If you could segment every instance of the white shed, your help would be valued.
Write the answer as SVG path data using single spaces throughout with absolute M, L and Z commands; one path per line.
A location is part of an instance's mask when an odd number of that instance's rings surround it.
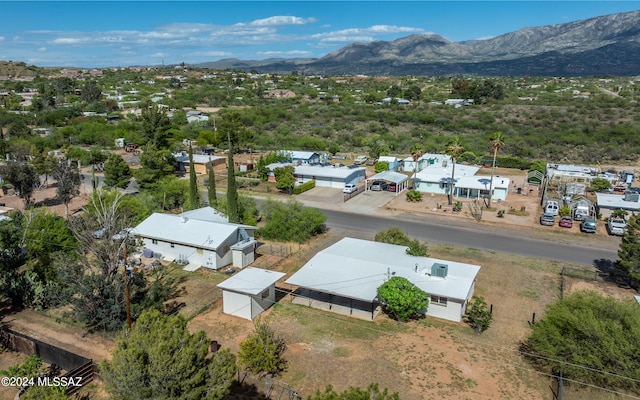
M 251 267 L 247 267 L 231 277 L 217 285 L 217 286 L 223 290 L 223 313 L 232 315 L 249 320 L 253 320 L 259 315 L 275 303 L 276 298 L 275 287 L 276 282 L 286 275 L 285 273 L 267 270 Z

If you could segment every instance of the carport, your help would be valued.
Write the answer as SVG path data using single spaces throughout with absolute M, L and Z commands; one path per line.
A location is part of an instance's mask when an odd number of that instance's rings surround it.
M 365 190 L 369 190 L 372 182 L 381 180 L 396 184 L 396 188 L 395 193 L 396 195 L 408 188 L 408 176 L 404 175 L 404 174 L 392 171 L 383 171 L 370 177 L 366 179 Z

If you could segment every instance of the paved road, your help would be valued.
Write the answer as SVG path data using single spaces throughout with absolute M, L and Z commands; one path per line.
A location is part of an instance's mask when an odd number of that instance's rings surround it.
M 467 247 L 482 249 L 590 266 L 607 266 L 617 259 L 617 250 L 613 250 L 610 243 L 598 246 L 594 237 L 586 237 L 590 240 L 583 245 L 525 237 L 521 231 L 508 228 L 500 228 L 490 225 L 469 224 L 464 226 L 458 221 L 452 221 L 447 218 L 388 211 L 375 207 L 355 207 L 348 211 L 338 210 L 339 206 L 315 201 L 302 201 L 307 206 L 320 209 L 328 218 L 327 225 L 328 229 L 336 228 L 342 231 L 350 231 L 367 233 L 373 237 L 375 233 L 393 226 L 398 227 L 410 237 L 430 242 L 450 243 Z M 256 196 L 255 201 L 259 204 L 264 200 Z
M 430 242 L 436 242 L 449 243 L 474 248 L 491 250 L 553 260 L 570 263 L 592 266 L 609 263 L 617 259 L 617 252 L 609 249 L 603 249 L 566 244 L 543 240 L 514 236 L 512 232 L 497 232 L 495 227 L 473 225 L 473 229 L 459 226 L 448 225 L 446 221 L 438 221 L 434 222 L 432 218 L 417 215 L 401 214 L 392 216 L 360 214 L 321 208 L 328 218 L 327 224 L 328 228 L 365 232 L 373 234 L 392 226 L 397 226 L 411 237 Z

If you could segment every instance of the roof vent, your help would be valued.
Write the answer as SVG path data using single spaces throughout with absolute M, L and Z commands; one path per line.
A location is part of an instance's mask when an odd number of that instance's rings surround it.
M 182 221 L 180 222 L 185 223 L 189 220 L 188 219 L 186 216 L 182 216 Z
M 434 277 L 446 278 L 448 273 L 448 265 L 446 264 L 438 263 L 434 263 L 432 266 L 431 271 L 431 275 Z

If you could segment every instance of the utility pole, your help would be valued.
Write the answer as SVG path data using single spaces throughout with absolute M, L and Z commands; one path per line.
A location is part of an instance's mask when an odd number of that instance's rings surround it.
M 124 272 L 125 294 L 126 309 L 128 330 L 130 331 L 132 323 L 131 322 L 130 300 L 129 281 L 129 272 L 128 268 L 127 249 L 127 245 L 126 241 L 128 238 L 128 232 L 124 244 Z

